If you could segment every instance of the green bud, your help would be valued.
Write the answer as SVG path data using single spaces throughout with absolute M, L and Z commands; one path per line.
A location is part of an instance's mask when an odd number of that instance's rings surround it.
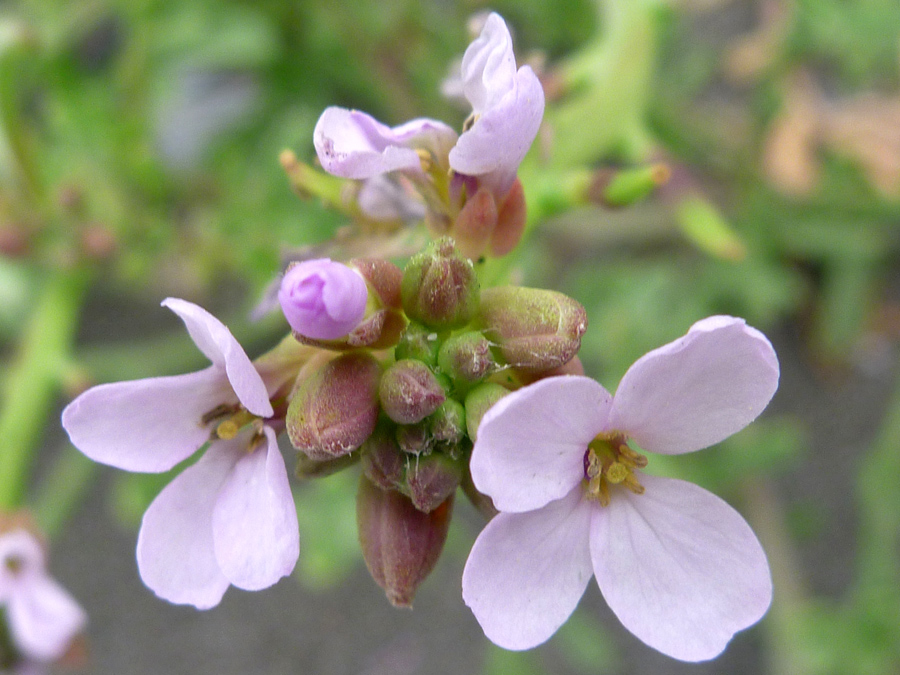
M 418 510 L 409 498 L 395 490 L 381 490 L 362 475 L 357 496 L 357 519 L 361 549 L 368 568 L 374 580 L 385 590 L 388 600 L 396 607 L 411 607 L 415 591 L 435 566 L 444 545 L 452 513 L 453 496 L 448 497 L 442 504 L 428 513 Z
M 508 365 L 527 371 L 539 372 L 562 366 L 575 356 L 581 346 L 581 338 L 587 327 L 587 315 L 582 305 L 564 294 L 548 290 L 506 286 L 487 289 L 482 293 L 478 320 L 485 336 L 500 347 L 501 355 Z
M 470 383 L 477 382 L 493 372 L 496 366 L 491 350 L 491 344 L 483 334 L 477 331 L 469 331 L 448 338 L 441 347 L 438 356 L 438 365 L 441 371 L 457 382 Z
M 360 446 L 374 431 L 378 415 L 378 386 L 380 366 L 371 355 L 360 353 L 340 355 L 299 383 L 290 402 L 285 420 L 287 431 L 293 446 L 314 460 L 329 460 L 349 453 Z
M 448 399 L 429 417 L 431 436 L 434 441 L 451 445 L 456 445 L 462 441 L 466 433 L 466 416 L 464 406 L 454 399 Z
M 438 329 L 450 329 L 466 325 L 473 317 L 478 308 L 479 286 L 472 263 L 458 253 L 451 238 L 445 237 L 434 242 L 425 250 L 410 259 L 403 273 L 401 292 L 403 308 L 409 318 Z
M 410 359 L 403 359 L 392 364 L 383 374 L 378 392 L 382 407 L 390 419 L 401 424 L 412 424 L 423 419 L 435 411 L 445 400 L 444 390 L 432 371 L 422 362 Z
M 440 452 L 435 452 L 427 456 L 422 457 L 410 462 L 406 475 L 406 492 L 417 509 L 429 513 L 439 506 L 454 493 L 462 478 L 462 467 L 460 462 L 454 460 Z
M 437 334 L 434 329 L 428 328 L 417 322 L 409 322 L 395 350 L 395 356 L 397 360 L 406 359 L 414 359 L 433 366 L 437 364 L 437 356 L 440 343 Z
M 474 444 L 477 438 L 477 430 L 483 416 L 494 404 L 510 392 L 499 384 L 488 382 L 479 385 L 470 391 L 465 399 L 466 428 L 468 436 Z

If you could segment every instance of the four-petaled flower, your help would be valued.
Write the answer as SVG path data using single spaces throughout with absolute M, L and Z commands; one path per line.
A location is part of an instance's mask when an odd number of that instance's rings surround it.
M 14 529 L 0 535 L 0 607 L 4 608 L 10 634 L 14 647 L 28 661 L 51 662 L 62 658 L 74 638 L 84 627 L 87 621 L 86 614 L 70 594 L 47 574 L 44 550 L 35 537 L 24 529 Z
M 499 15 L 491 13 L 480 35 L 466 50 L 461 69 L 463 91 L 473 110 L 469 123 L 459 138 L 453 129 L 439 121 L 421 117 L 391 129 L 363 112 L 331 106 L 323 112 L 314 130 L 314 143 L 318 157 L 326 171 L 345 178 L 364 179 L 394 171 L 407 172 L 412 178 L 423 173 L 423 167 L 435 164 L 445 170 L 449 168 L 461 176 L 473 178 L 478 186 L 485 186 L 499 203 L 513 185 L 518 167 L 536 136 L 544 111 L 544 94 L 538 78 L 528 65 L 517 69 L 508 27 Z
M 626 372 L 614 397 L 595 381 L 577 375 L 547 378 L 504 397 L 483 417 L 472 454 L 471 471 L 476 488 L 491 497 L 500 512 L 478 536 L 463 572 L 463 596 L 490 640 L 507 649 L 529 649 L 547 640 L 572 613 L 593 575 L 606 601 L 625 627 L 647 644 L 668 655 L 686 661 L 708 660 L 721 652 L 735 633 L 759 620 L 771 604 L 772 584 L 766 557 L 756 537 L 741 516 L 722 500 L 692 483 L 643 473 L 648 460 L 625 443 L 630 438 L 644 451 L 666 454 L 688 453 L 715 444 L 746 426 L 764 409 L 777 388 L 779 369 L 775 353 L 766 337 L 737 318 L 717 316 L 696 323 L 685 336 L 642 357 Z
M 161 303 L 180 316 L 197 347 L 212 361 L 212 366 L 195 373 L 99 385 L 83 393 L 64 410 L 62 420 L 73 444 L 94 461 L 136 472 L 166 472 L 212 440 L 205 454 L 164 488 L 143 516 L 137 547 L 138 569 L 145 584 L 161 597 L 172 602 L 204 609 L 217 605 L 230 584 L 249 591 L 267 588 L 292 571 L 299 554 L 297 515 L 284 462 L 271 426 L 262 422 L 275 414 L 269 398 L 281 391 L 296 369 L 255 367 L 228 329 L 203 308 L 183 300 L 170 298 Z

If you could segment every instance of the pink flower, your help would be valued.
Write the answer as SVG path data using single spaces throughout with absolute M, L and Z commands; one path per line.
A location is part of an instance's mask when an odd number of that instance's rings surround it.
M 204 609 L 217 605 L 230 584 L 249 591 L 268 587 L 292 571 L 299 554 L 297 517 L 285 466 L 273 429 L 261 421 L 274 415 L 270 397 L 285 385 L 283 373 L 263 378 L 228 329 L 207 311 L 184 300 L 170 298 L 162 302 L 182 319 L 195 343 L 212 362 L 211 367 L 195 373 L 100 385 L 83 393 L 63 411 L 62 422 L 73 444 L 94 461 L 136 472 L 165 472 L 192 455 L 203 445 L 212 441 L 202 458 L 179 475 L 157 497 L 144 515 L 137 546 L 138 567 L 144 583 L 163 599 Z
M 334 107 L 326 108 L 314 129 L 314 143 L 318 157 L 326 171 L 346 178 L 363 179 L 394 171 L 421 174 L 423 154 L 432 162 L 463 175 L 477 178 L 478 184 L 486 186 L 498 201 L 505 196 L 513 185 L 518 167 L 535 138 L 543 115 L 544 97 L 540 81 L 529 66 L 524 66 L 517 71 L 509 32 L 502 18 L 493 12 L 488 18 L 480 35 L 468 48 L 462 60 L 461 72 L 464 95 L 472 105 L 472 125 L 458 137 L 453 129 L 439 121 L 420 118 L 391 129 L 363 112 Z
M 629 438 L 645 451 L 670 455 L 691 452 L 721 441 L 750 423 L 765 407 L 777 388 L 779 370 L 776 356 L 767 338 L 740 319 L 717 315 L 694 324 L 687 335 L 642 357 L 626 372 L 614 397 L 593 380 L 579 376 L 550 377 L 510 394 L 493 406 L 481 421 L 470 467 L 476 488 L 491 497 L 500 513 L 487 525 L 474 544 L 463 574 L 463 596 L 490 640 L 509 650 L 529 649 L 549 639 L 574 610 L 593 574 L 607 603 L 627 629 L 651 647 L 680 660 L 699 661 L 718 656 L 734 634 L 760 620 L 771 602 L 772 584 L 765 554 L 746 521 L 724 501 L 694 484 L 642 473 L 648 459 L 625 444 Z
M 503 19 L 497 13 L 490 13 L 480 35 L 468 48 L 463 57 L 461 68 L 464 95 L 472 106 L 472 125 L 462 134 L 449 155 L 450 165 L 457 173 L 479 177 L 479 183 L 487 187 L 498 200 L 507 194 L 515 179 L 518 167 L 531 145 L 539 129 L 544 109 L 543 89 L 536 75 L 528 65 L 517 70 L 510 33 Z
M 56 661 L 64 655 L 73 639 L 85 626 L 87 618 L 83 610 L 67 591 L 47 574 L 44 551 L 33 535 L 22 528 L 0 534 L 0 606 L 4 607 L 11 638 L 15 647 L 25 659 L 44 662 Z
M 293 330 L 303 336 L 314 339 L 331 340 L 343 337 L 352 331 L 365 315 L 368 290 L 362 275 L 345 265 L 325 258 L 300 262 L 290 266 L 284 276 L 278 295 L 283 312 Z

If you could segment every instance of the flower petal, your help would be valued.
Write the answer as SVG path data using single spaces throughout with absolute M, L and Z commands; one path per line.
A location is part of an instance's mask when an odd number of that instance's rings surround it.
M 537 510 L 524 513 L 502 513 L 494 517 L 477 538 L 465 566 L 462 581 L 464 601 L 472 610 L 488 638 L 497 645 L 510 650 L 530 649 L 549 639 L 574 611 L 592 576 L 588 537 L 592 507 L 582 496 L 579 485 L 566 496 Z
M 29 580 L 45 574 L 45 553 L 39 542 L 34 535 L 24 529 L 14 529 L 0 535 L 0 604 L 6 603 L 11 596 Z
M 62 657 L 75 635 L 82 630 L 88 620 L 85 612 L 68 592 L 53 579 L 44 574 L 30 580 L 11 597 L 6 608 L 10 631 L 15 644 L 26 657 L 43 661 L 52 661 Z
M 225 325 L 204 309 L 192 303 L 176 298 L 167 298 L 161 304 L 174 312 L 183 320 L 192 339 L 201 351 L 217 366 L 226 370 L 228 380 L 242 405 L 254 414 L 269 418 L 273 412 L 264 383 L 246 353 Z
M 480 177 L 482 183 L 499 198 L 506 195 L 513 183 L 519 166 L 531 145 L 539 129 L 544 109 L 544 95 L 540 82 L 529 66 L 523 66 L 515 75 L 512 88 L 493 106 L 485 110 L 468 131 L 463 133 L 449 154 L 450 165 L 457 173 Z
M 616 393 L 609 419 L 610 428 L 624 432 L 646 451 L 667 454 L 686 453 L 713 445 L 742 429 L 759 415 L 771 399 L 778 385 L 779 369 L 777 358 L 771 344 L 762 333 L 746 325 L 743 319 L 716 315 L 694 324 L 686 335 L 641 357 L 625 374 Z
M 210 438 L 210 429 L 200 422 L 204 414 L 221 404 L 235 402 L 235 396 L 222 370 L 213 366 L 195 373 L 99 385 L 84 392 L 66 407 L 62 415 L 62 424 L 74 445 L 92 460 L 129 471 L 144 472 L 162 472 L 168 470 L 191 455 Z
M 384 173 L 401 170 L 421 171 L 421 160 L 415 149 L 420 148 L 435 154 L 438 158 L 445 157 L 457 136 L 453 129 L 438 121 L 424 118 L 416 119 L 391 129 L 363 112 L 336 107 L 328 107 L 321 115 L 314 130 L 314 146 L 324 169 L 330 173 L 346 178 L 363 179 Z
M 473 481 L 478 490 L 490 496 L 497 510 L 511 512 L 531 511 L 568 494 L 584 477 L 584 457 L 588 444 L 605 426 L 611 397 L 602 386 L 589 378 L 576 376 L 558 376 L 544 379 L 501 398 L 486 414 L 480 424 L 470 464 Z
M 229 585 L 229 581 L 221 571 L 214 552 L 212 518 L 217 496 L 228 475 L 239 459 L 248 439 L 247 433 L 242 433 L 233 440 L 214 442 L 201 459 L 178 476 L 157 496 L 144 515 L 137 543 L 137 559 L 140 575 L 145 584 L 161 598 L 177 604 L 190 604 L 200 609 L 207 609 L 218 604 Z
M 257 590 L 271 586 L 292 571 L 299 555 L 299 540 L 297 514 L 283 458 L 279 449 L 274 430 L 264 426 L 266 444 L 241 458 L 227 478 L 219 493 L 212 520 L 213 536 L 216 557 L 223 573 L 235 586 L 248 590 Z
M 461 65 L 461 73 L 464 93 L 471 105 L 475 114 L 480 115 L 484 110 L 493 106 L 508 92 L 514 87 L 513 80 L 517 71 L 510 33 L 503 19 L 497 13 L 490 13 L 478 38 L 471 43 L 464 54 Z
M 708 660 L 720 654 L 735 633 L 757 622 L 765 613 L 772 599 L 772 583 L 765 554 L 750 527 L 736 511 L 718 497 L 691 483 L 641 474 L 639 478 L 647 491 L 639 496 L 620 488 L 614 490 L 608 507 L 595 510 L 591 528 L 591 549 L 594 571 L 604 597 L 623 625 L 643 642 L 669 656 L 686 661 Z

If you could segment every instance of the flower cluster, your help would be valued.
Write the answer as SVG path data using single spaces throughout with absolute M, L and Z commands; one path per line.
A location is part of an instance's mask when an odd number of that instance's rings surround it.
M 392 128 L 359 111 L 328 107 L 315 126 L 314 144 L 324 170 L 357 182 L 357 211 L 367 217 L 423 218 L 433 240 L 401 266 L 377 256 L 338 260 L 320 257 L 295 262 L 283 273 L 277 298 L 291 332 L 277 347 L 253 362 L 222 322 L 191 302 L 170 298 L 162 304 L 177 314 L 211 365 L 197 373 L 99 385 L 81 394 L 64 411 L 62 421 L 73 443 L 91 459 L 129 471 L 164 473 L 202 450 L 202 456 L 165 487 L 145 512 L 137 544 L 138 567 L 145 584 L 163 599 L 204 609 L 217 605 L 228 587 L 261 590 L 291 573 L 299 554 L 297 516 L 278 436 L 284 434 L 295 451 L 297 478 L 314 478 L 359 465 L 358 516 L 359 539 L 368 568 L 393 604 L 407 607 L 442 552 L 458 487 L 492 519 L 475 543 L 463 576 L 463 596 L 490 639 L 508 649 L 527 649 L 547 640 L 570 615 L 594 573 L 605 598 L 627 628 L 649 645 L 676 658 L 699 661 L 718 654 L 735 633 L 760 619 L 771 599 L 767 559 L 749 527 L 730 506 L 698 487 L 645 473 L 648 452 L 678 454 L 713 445 L 751 422 L 765 407 L 778 385 L 778 363 L 767 339 L 738 318 L 713 316 L 694 325 L 686 336 L 643 357 L 627 372 L 615 397 L 585 375 L 577 355 L 587 326 L 586 310 L 575 300 L 552 290 L 481 284 L 478 270 L 485 257 L 505 255 L 517 245 L 526 224 L 524 192 L 516 173 L 540 126 L 544 103 L 540 82 L 529 67 L 516 68 L 509 31 L 500 16 L 492 13 L 462 59 L 460 83 L 473 112 L 460 134 L 442 122 L 420 118 Z

